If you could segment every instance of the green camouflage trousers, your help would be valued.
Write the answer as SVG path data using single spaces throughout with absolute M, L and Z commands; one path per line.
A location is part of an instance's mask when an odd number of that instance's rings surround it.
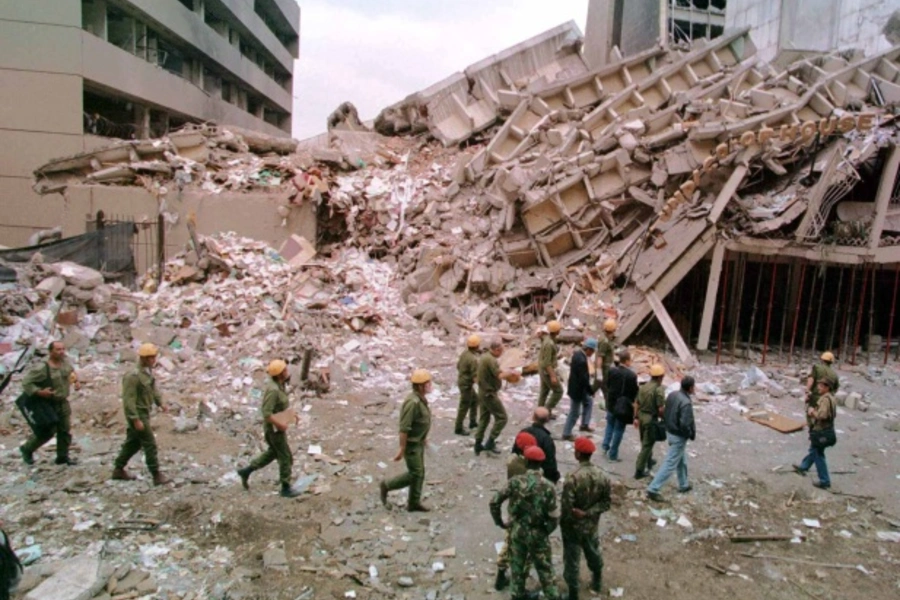
M 580 559 L 583 551 L 589 568 L 594 578 L 598 580 L 602 573 L 603 563 L 602 555 L 599 544 L 598 531 L 595 529 L 591 531 L 581 531 L 577 529 L 561 528 L 563 547 L 564 569 L 564 579 L 569 589 L 579 589 L 579 581 Z
M 549 536 L 539 532 L 527 530 L 518 530 L 514 524 L 510 538 L 510 547 L 511 585 L 510 590 L 512 598 L 524 597 L 529 568 L 533 564 L 539 578 L 544 595 L 549 600 L 555 600 L 559 597 L 554 578 L 551 547 Z

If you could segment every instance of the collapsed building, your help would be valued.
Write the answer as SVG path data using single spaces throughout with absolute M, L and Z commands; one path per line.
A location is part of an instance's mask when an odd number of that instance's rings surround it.
M 164 139 L 129 142 L 46 165 L 36 170 L 36 190 L 56 194 L 72 186 L 139 186 L 156 191 L 196 187 L 210 197 L 226 186 L 267 185 L 278 199 L 272 207 L 290 235 L 290 217 L 298 206 L 315 208 L 316 246 L 326 257 L 331 246 L 357 246 L 372 258 L 396 264 L 409 312 L 456 335 L 459 327 L 525 332 L 533 321 L 560 314 L 589 331 L 608 315 L 620 318 L 620 337 L 663 334 L 684 363 L 692 362 L 691 347 L 764 360 L 774 352 L 790 361 L 796 351 L 832 348 L 852 362 L 894 348 L 894 309 L 900 272 L 900 208 L 896 115 L 900 94 L 900 46 L 868 58 L 857 51 L 792 56 L 789 64 L 759 62 L 747 29 L 692 46 L 658 47 L 593 70 L 581 58 L 578 28 L 568 23 L 485 60 L 383 110 L 370 131 L 348 103 L 329 117 L 329 133 L 291 148 L 244 144 L 240 135 L 208 126 Z

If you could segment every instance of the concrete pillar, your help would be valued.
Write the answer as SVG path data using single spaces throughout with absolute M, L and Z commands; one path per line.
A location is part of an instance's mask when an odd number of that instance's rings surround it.
M 597 69 L 607 64 L 610 51 L 613 45 L 614 16 L 616 0 L 589 0 L 588 11 L 585 32 L 585 39 L 583 49 L 584 57 L 590 69 Z
M 614 47 L 618 47 L 624 57 L 630 56 L 651 48 L 662 42 L 665 30 L 665 0 L 589 0 L 583 55 L 590 69 L 597 69 L 611 62 L 611 52 Z

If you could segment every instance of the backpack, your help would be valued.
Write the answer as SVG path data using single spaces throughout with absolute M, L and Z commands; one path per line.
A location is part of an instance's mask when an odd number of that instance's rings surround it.
M 4 599 L 9 598 L 11 593 L 15 592 L 24 573 L 24 569 L 19 559 L 12 549 L 10 544 L 8 535 L 0 529 L 0 599 Z

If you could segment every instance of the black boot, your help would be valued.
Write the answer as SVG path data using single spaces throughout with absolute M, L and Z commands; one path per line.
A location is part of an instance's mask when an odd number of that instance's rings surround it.
M 570 587 L 568 590 L 568 597 L 567 595 L 568 600 L 579 600 L 579 589 Z
M 507 569 L 498 569 L 495 582 L 495 590 L 500 591 L 504 590 L 509 584 L 509 580 L 507 576 Z
M 602 586 L 602 576 L 600 573 L 592 574 L 592 582 L 590 588 L 593 592 L 600 593 Z
M 24 463 L 28 465 L 33 465 L 34 463 L 33 453 L 20 446 L 19 449 Z
M 483 445 L 481 440 L 476 440 L 475 444 L 474 449 L 476 456 L 480 455 L 480 454 L 484 449 Z
M 484 446 L 482 450 L 495 454 L 501 454 L 500 450 L 496 448 L 496 443 L 494 439 L 490 438 Z
M 254 470 L 251 466 L 248 466 L 237 470 L 237 473 L 240 477 L 242 486 L 245 490 L 249 490 L 249 478 L 251 474 Z
M 465 436 L 471 435 L 469 431 L 462 427 L 456 427 L 454 431 L 455 436 L 456 435 Z
M 293 498 L 301 495 L 301 493 L 292 489 L 292 487 L 288 484 L 282 484 L 280 492 L 280 496 L 288 498 Z

